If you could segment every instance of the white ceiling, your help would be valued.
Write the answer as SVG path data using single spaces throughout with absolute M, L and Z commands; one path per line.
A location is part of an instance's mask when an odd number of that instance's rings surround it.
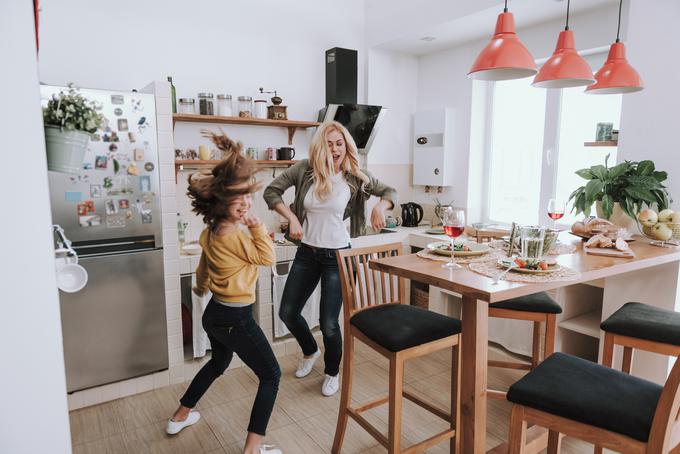
M 497 16 L 503 9 L 502 1 L 495 7 L 482 10 L 448 22 L 435 24 L 417 31 L 412 31 L 397 39 L 375 47 L 381 49 L 401 52 L 414 55 L 424 55 L 453 47 L 462 43 L 491 37 L 494 29 Z M 565 18 L 567 4 L 567 0 L 515 0 L 508 3 L 508 10 L 514 14 L 516 26 L 519 29 L 554 20 Z M 618 0 L 571 0 L 570 14 L 575 15 L 588 11 L 618 4 Z M 428 42 L 422 40 L 423 37 L 433 37 L 436 39 Z

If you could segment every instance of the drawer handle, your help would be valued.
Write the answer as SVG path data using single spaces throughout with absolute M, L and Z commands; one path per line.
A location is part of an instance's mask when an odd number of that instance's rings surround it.
M 425 137 L 421 137 L 417 138 L 417 143 L 421 145 L 427 144 L 428 143 L 428 139 Z

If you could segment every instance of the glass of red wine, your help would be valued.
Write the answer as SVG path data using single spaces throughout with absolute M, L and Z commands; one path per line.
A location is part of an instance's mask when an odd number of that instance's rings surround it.
M 556 230 L 556 222 L 564 216 L 565 212 L 565 202 L 559 202 L 556 198 L 551 198 L 548 203 L 547 210 L 548 217 L 553 221 L 553 230 Z
M 464 210 L 454 208 L 449 206 L 444 209 L 442 219 L 445 234 L 451 238 L 451 260 L 443 265 L 441 266 L 452 269 L 463 268 L 456 263 L 454 254 L 455 248 L 455 239 L 463 233 L 465 228 L 465 215 Z

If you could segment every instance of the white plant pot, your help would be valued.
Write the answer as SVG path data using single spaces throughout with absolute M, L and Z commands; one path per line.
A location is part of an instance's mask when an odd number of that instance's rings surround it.
M 635 234 L 639 233 L 637 221 L 629 217 L 621 208 L 618 202 L 615 202 L 613 209 L 612 214 L 609 219 L 614 225 L 624 228 L 631 234 Z M 597 216 L 601 218 L 606 219 L 600 202 L 598 201 L 596 204 L 596 210 Z
M 48 170 L 59 172 L 74 174 L 80 173 L 84 156 L 90 136 L 88 133 L 80 131 L 70 131 L 62 130 L 57 126 L 49 125 L 45 127 L 45 136 Z

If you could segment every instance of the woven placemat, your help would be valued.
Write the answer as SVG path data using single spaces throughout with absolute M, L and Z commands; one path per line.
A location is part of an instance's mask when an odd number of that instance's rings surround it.
M 576 252 L 577 248 L 574 244 L 562 243 L 558 243 L 549 251 L 548 255 L 555 256 L 569 254 Z M 508 247 L 507 243 L 502 240 L 494 240 L 489 243 L 492 248 L 506 252 Z
M 580 277 L 580 273 L 568 267 L 563 266 L 560 270 L 547 274 L 526 274 L 510 271 L 503 276 L 502 280 L 517 282 L 537 283 L 544 282 L 567 281 L 575 280 Z M 473 271 L 488 277 L 494 277 L 501 273 L 508 268 L 499 266 L 497 261 L 482 261 L 469 264 L 469 269 Z
M 456 263 L 461 264 L 467 264 L 475 262 L 490 261 L 496 262 L 505 255 L 502 250 L 492 249 L 488 253 L 480 256 L 462 257 L 456 257 Z M 431 260 L 443 262 L 450 262 L 450 257 L 440 255 L 432 253 L 426 250 L 423 250 L 416 253 L 419 257 Z

